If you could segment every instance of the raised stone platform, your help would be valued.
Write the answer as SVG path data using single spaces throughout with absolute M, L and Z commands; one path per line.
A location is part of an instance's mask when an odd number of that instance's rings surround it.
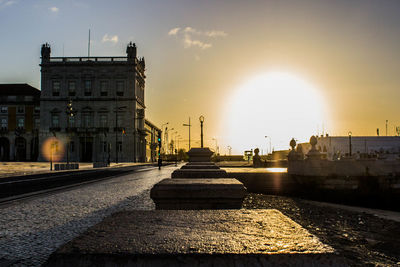
M 190 210 L 207 209 L 240 209 L 247 192 L 246 189 L 242 183 L 235 179 L 214 179 L 165 179 L 158 183 L 151 189 L 150 196 L 155 203 L 157 209 L 183 209 Z
M 200 266 L 347 266 L 346 262 L 335 253 L 333 248 L 320 242 L 318 238 L 312 235 L 298 224 L 276 210 L 245 210 L 221 210 L 185 211 L 181 210 L 141 211 L 120 212 L 109 217 L 99 224 L 93 227 L 79 237 L 64 245 L 52 254 L 44 266 L 189 266 L 193 267 Z
M 172 172 L 171 177 L 172 178 L 227 178 L 228 176 L 226 171 L 225 170 L 217 169 L 179 169 Z

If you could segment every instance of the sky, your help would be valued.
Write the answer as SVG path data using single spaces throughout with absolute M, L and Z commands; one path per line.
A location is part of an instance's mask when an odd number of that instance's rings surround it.
M 270 141 L 274 150 L 287 148 L 291 137 L 304 142 L 313 134 L 347 135 L 350 130 L 353 135 L 375 135 L 378 127 L 381 135 L 385 134 L 385 121 L 388 120 L 388 135 L 395 135 L 395 127 L 400 125 L 399 113 L 400 83 L 400 0 L 377 1 L 373 0 L 283 0 L 269 1 L 201 0 L 86 1 L 36 0 L 0 0 L 0 83 L 28 83 L 40 89 L 40 47 L 45 41 L 51 44 L 52 56 L 87 56 L 88 29 L 91 30 L 91 56 L 123 56 L 129 40 L 137 43 L 139 56 L 144 56 L 146 61 L 146 117 L 158 126 L 169 122 L 167 127 L 176 129 L 181 148 L 187 146 L 188 128 L 181 125 L 192 118 L 192 146 L 196 145 L 200 137 L 199 115 L 204 115 L 205 144 L 216 150 L 217 145 L 221 154 L 228 153 L 228 146 L 232 147 L 232 153 L 243 154 L 243 150 L 258 147 L 264 152 L 268 151 Z

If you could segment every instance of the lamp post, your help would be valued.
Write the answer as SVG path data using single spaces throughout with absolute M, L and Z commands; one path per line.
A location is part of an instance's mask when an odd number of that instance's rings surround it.
M 199 120 L 201 124 L 201 148 L 203 148 L 203 127 L 204 117 L 202 114 L 199 118 Z
M 187 126 L 189 129 L 189 139 L 188 150 L 190 150 L 191 146 L 191 140 L 190 129 L 192 125 L 191 126 L 190 120 L 190 116 L 189 119 L 189 123 L 187 124 L 183 124 L 183 126 Z
M 230 146 L 227 147 L 229 151 L 229 157 L 231 154 L 232 147 Z
M 217 156 L 218 152 L 218 145 L 217 138 L 213 138 L 211 139 L 215 141 L 215 153 Z
M 349 155 L 351 158 L 352 154 L 352 147 L 351 140 L 352 132 L 350 131 L 348 132 L 349 140 Z
M 181 136 L 179 135 L 175 135 L 175 146 L 177 150 L 179 150 L 179 146 L 177 142 L 177 137 L 178 139 L 178 143 L 180 138 L 181 140 Z
M 69 159 L 70 141 L 69 133 L 70 129 L 70 120 L 75 116 L 76 112 L 77 111 L 73 110 L 72 104 L 72 100 L 69 100 L 68 104 L 67 105 L 66 111 L 67 117 L 67 168 L 69 168 Z
M 269 136 L 265 136 L 265 138 L 269 138 L 269 153 L 273 152 L 272 151 L 271 148 L 271 137 Z
M 167 150 L 166 148 L 166 152 L 169 148 L 168 149 L 169 143 L 168 145 L 169 138 L 168 133 L 173 130 L 175 129 L 173 128 L 169 129 L 168 130 L 166 126 L 166 128 L 164 138 L 165 139 L 164 142 L 165 143 Z
M 115 148 L 116 156 L 115 161 L 117 165 L 118 163 L 118 130 L 118 111 L 122 110 L 123 109 L 127 107 L 125 106 L 117 107 L 116 105 L 115 114 L 115 122 L 116 126 L 115 131 Z M 136 143 L 136 139 L 135 138 L 134 143 Z M 135 163 L 136 161 L 136 156 L 135 157 Z M 135 150 L 135 155 L 136 155 L 136 151 Z M 116 103 L 117 105 L 117 102 Z M 136 129 L 135 130 L 136 132 Z
M 165 122 L 167 123 L 162 124 L 161 128 L 160 128 L 162 132 L 164 126 L 168 125 L 169 123 L 170 122 Z M 164 143 L 165 141 L 165 133 L 167 129 L 167 127 L 165 127 L 164 136 Z M 161 155 L 161 150 L 160 153 Z M 161 139 L 161 136 L 160 137 Z

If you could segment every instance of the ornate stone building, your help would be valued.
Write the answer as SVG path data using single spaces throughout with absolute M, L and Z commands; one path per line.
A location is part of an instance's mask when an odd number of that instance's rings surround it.
M 145 59 L 137 57 L 137 50 L 135 44 L 131 43 L 126 48 L 127 56 L 121 57 L 51 57 L 50 45 L 44 44 L 41 50 L 41 92 L 40 105 L 41 113 L 40 122 L 41 126 L 39 137 L 40 145 L 44 148 L 46 141 L 55 138 L 59 144 L 56 150 L 49 151 L 43 148 L 40 159 L 45 160 L 49 158 L 48 153 L 60 154 L 61 161 L 68 161 L 95 162 L 141 162 L 146 160 L 145 105 L 144 101 L 145 79 Z
M 38 156 L 38 135 L 40 110 L 39 106 L 40 102 L 40 92 L 38 89 L 26 84 L 0 84 L 0 161 L 36 161 Z

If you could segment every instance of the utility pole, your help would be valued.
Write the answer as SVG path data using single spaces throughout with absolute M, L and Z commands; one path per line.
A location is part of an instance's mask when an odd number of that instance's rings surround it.
M 388 120 L 386 120 L 386 137 L 388 134 L 388 129 L 387 131 L 388 127 Z
M 191 146 L 191 136 L 190 132 L 191 134 L 191 129 L 190 129 L 192 125 L 191 126 L 190 118 L 189 116 L 189 123 L 187 124 L 183 124 L 183 126 L 187 126 L 189 129 L 189 140 L 188 151 L 190 150 Z

